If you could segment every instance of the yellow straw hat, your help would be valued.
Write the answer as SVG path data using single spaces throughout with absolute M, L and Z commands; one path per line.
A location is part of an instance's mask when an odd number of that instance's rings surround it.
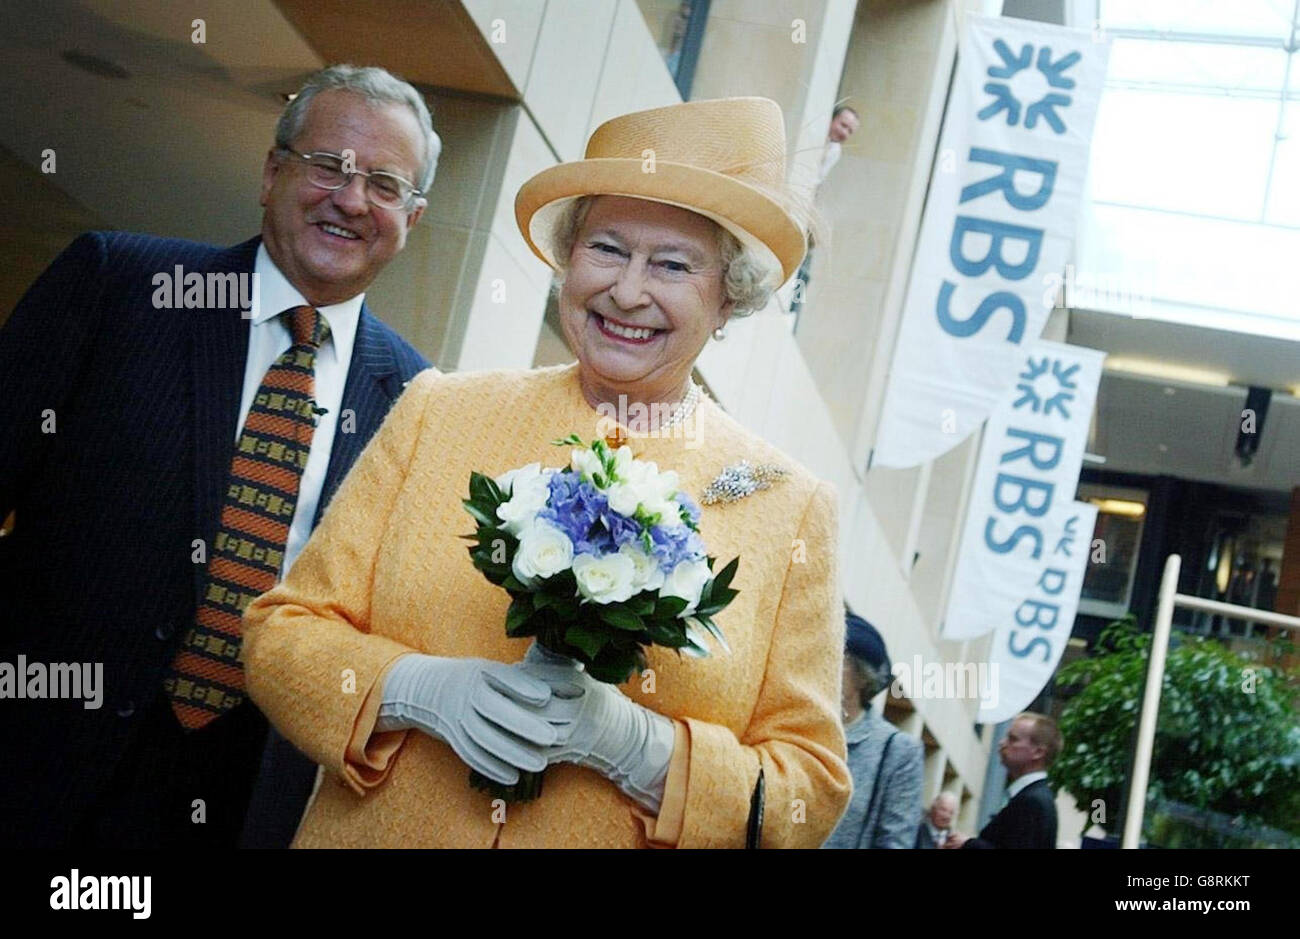
M 539 172 L 521 187 L 515 201 L 516 222 L 533 252 L 553 268 L 557 267 L 551 242 L 555 221 L 571 200 L 588 195 L 621 195 L 669 204 L 702 214 L 725 228 L 773 270 L 780 270 L 782 283 L 796 273 L 806 249 L 804 230 L 788 207 L 792 203 L 785 184 L 785 135 L 782 113 L 777 102 L 759 96 L 694 101 L 624 115 L 602 123 L 590 137 L 583 160 L 559 164 Z

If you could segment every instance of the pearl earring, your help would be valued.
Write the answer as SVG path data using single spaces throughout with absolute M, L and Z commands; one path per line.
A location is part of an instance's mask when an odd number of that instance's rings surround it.
M 720 326 L 714 329 L 712 335 L 715 340 L 722 341 L 725 337 L 725 324 L 724 326 Z

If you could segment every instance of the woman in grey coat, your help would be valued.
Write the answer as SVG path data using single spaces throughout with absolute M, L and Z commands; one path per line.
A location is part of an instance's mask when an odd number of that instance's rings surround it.
M 882 637 L 869 623 L 846 608 L 846 650 L 843 674 L 843 709 L 849 766 L 855 787 L 849 806 L 823 848 L 913 848 L 922 801 L 923 747 L 921 741 L 899 730 L 870 708 L 870 701 L 892 681 L 892 668 Z

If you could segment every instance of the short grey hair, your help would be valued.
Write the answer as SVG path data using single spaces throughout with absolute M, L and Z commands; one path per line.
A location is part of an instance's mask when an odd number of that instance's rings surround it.
M 859 700 L 863 708 L 869 708 L 872 700 L 882 691 L 890 687 L 893 681 L 893 675 L 883 664 L 878 667 L 872 665 L 858 656 L 846 651 L 846 659 L 860 687 Z
M 732 316 L 746 316 L 766 306 L 774 291 L 772 270 L 758 259 L 755 252 L 745 247 L 731 232 L 714 222 L 723 269 L 723 283 L 725 296 L 733 305 Z M 587 195 L 572 200 L 557 216 L 551 234 L 553 256 L 560 272 L 561 280 L 566 269 L 575 243 L 595 196 Z
M 284 109 L 275 127 L 275 144 L 281 148 L 289 148 L 302 130 L 311 101 L 319 92 L 333 90 L 348 91 L 361 97 L 373 105 L 405 105 L 414 113 L 425 143 L 424 165 L 416 184 L 421 191 L 427 194 L 432 183 L 441 149 L 441 141 L 433 128 L 430 112 L 422 96 L 412 85 L 380 67 L 359 67 L 348 64 L 336 64 L 321 70 L 308 77 L 294 98 Z

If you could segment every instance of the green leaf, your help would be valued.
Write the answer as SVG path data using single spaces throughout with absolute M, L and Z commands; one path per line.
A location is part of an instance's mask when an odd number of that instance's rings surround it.
M 490 506 L 494 509 L 500 502 L 501 491 L 489 477 L 477 472 L 472 472 L 470 480 L 470 497 L 476 503 L 486 506 Z
M 731 649 L 725 638 L 721 630 L 708 615 L 697 615 L 696 619 L 712 635 L 727 654 L 731 654 Z
M 725 589 L 729 587 L 734 576 L 738 568 L 739 557 L 734 558 L 713 578 L 714 590 Z
M 511 637 L 526 635 L 523 631 L 532 615 L 532 605 L 528 596 L 524 595 L 513 600 L 507 612 L 505 627 L 506 634 Z
M 575 623 L 567 628 L 564 635 L 565 642 L 582 650 L 587 657 L 594 660 L 604 646 L 608 643 L 609 639 L 604 631 L 584 623 Z
M 688 606 L 688 602 L 685 598 L 673 596 L 661 596 L 656 603 L 654 614 L 655 619 L 674 618 L 680 615 Z
M 494 526 L 499 520 L 485 510 L 476 501 L 468 499 L 463 499 L 462 503 L 468 513 L 482 526 Z
M 640 616 L 649 616 L 653 614 L 655 607 L 655 594 L 648 591 L 644 591 L 632 597 L 626 604 L 629 609 Z
M 605 622 L 619 629 L 626 630 L 638 631 L 644 628 L 644 622 L 640 616 L 628 609 L 615 605 L 597 605 L 598 616 Z

